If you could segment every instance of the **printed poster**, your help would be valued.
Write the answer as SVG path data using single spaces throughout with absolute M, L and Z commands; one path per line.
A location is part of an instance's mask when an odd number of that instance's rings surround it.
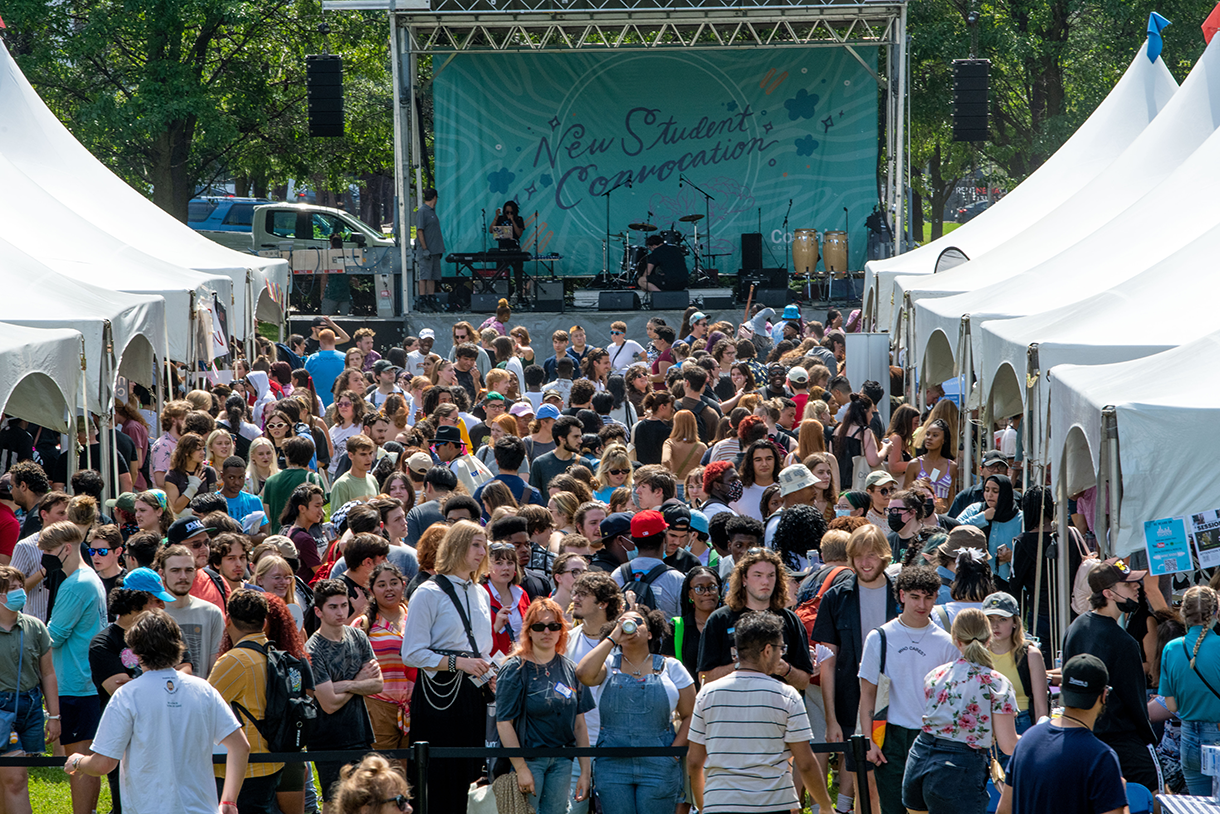
M 1184 518 L 1167 518 L 1144 522 L 1145 541 L 1148 555 L 1150 573 L 1157 576 L 1191 570 L 1193 566 Z
M 1190 528 L 1199 566 L 1204 569 L 1220 565 L 1220 509 L 1213 509 L 1201 513 L 1197 513 L 1190 516 Z

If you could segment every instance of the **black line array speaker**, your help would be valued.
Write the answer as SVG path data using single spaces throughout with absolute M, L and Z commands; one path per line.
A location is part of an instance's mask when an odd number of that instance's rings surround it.
M 639 298 L 636 291 L 603 291 L 599 293 L 598 311 L 633 311 L 639 309 Z
M 742 268 L 747 271 L 758 270 L 762 268 L 762 235 L 758 233 L 741 233 Z
M 690 296 L 688 291 L 665 291 L 653 292 L 651 296 L 651 306 L 653 310 L 683 310 L 690 305 Z
M 306 55 L 306 81 L 308 108 L 308 127 L 310 137 L 342 137 L 344 133 L 343 66 L 342 56 L 325 54 L 321 55 Z
M 985 59 L 953 60 L 953 141 L 980 142 L 989 140 L 988 107 L 989 77 L 990 61 Z

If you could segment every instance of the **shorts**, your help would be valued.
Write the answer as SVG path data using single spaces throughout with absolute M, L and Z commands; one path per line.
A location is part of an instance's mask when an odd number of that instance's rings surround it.
M 442 277 L 442 267 L 441 263 L 442 257 L 439 255 L 418 255 L 417 280 L 440 280 Z
M 86 696 L 65 696 L 61 695 L 59 699 L 62 721 L 60 742 L 65 745 L 88 741 L 92 741 L 96 734 L 101 715 L 100 701 L 98 695 Z
M 374 737 L 373 750 L 382 751 L 405 749 L 409 746 L 409 734 L 402 732 L 398 726 L 399 714 L 399 707 L 394 704 L 374 698 L 365 697 L 365 705 L 370 717 Z
M 826 728 L 826 717 L 823 699 L 820 686 L 810 683 L 803 694 L 803 699 L 814 741 L 821 742 L 825 740 Z
M 301 792 L 304 788 L 307 763 L 298 761 L 285 763 L 278 778 L 277 792 Z
M 989 797 L 987 786 L 990 763 L 989 752 L 972 748 L 964 743 L 951 741 L 922 733 L 916 737 L 907 759 L 902 786 L 902 803 L 906 808 L 919 811 L 935 811 L 939 814 L 969 814 L 986 811 Z
M 40 688 L 36 688 L 16 694 L 12 692 L 0 692 L 0 709 L 11 711 L 16 703 L 18 711 L 14 727 L 19 741 L 15 744 L 11 744 L 6 740 L 0 747 L 0 755 L 21 752 L 33 755 L 41 754 L 45 749 L 45 722 L 42 704 L 42 696 Z

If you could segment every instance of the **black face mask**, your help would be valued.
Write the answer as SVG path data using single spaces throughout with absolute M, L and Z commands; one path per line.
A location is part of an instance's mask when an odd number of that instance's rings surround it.
M 1122 613 L 1129 614 L 1136 612 L 1140 608 L 1138 600 L 1128 598 L 1124 598 L 1116 603 L 1118 608 Z
M 935 504 L 934 499 L 929 497 L 930 498 L 925 498 L 924 504 L 925 506 L 925 512 L 926 516 L 932 516 L 935 512 Z
M 907 522 L 898 514 L 890 514 L 887 518 L 887 522 L 890 530 L 896 533 L 900 533 L 904 528 Z
M 41 564 L 44 570 L 49 574 L 63 570 L 63 561 L 58 557 L 48 553 L 42 553 Z

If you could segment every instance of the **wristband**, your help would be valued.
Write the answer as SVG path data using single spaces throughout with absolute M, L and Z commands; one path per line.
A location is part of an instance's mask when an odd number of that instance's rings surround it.
M 615 647 L 619 646 L 619 643 L 612 638 L 611 636 L 607 636 L 607 640 L 609 640 Z
M 47 720 L 59 720 L 61 719 L 61 715 L 49 715 L 51 716 L 46 716 Z
M 448 667 L 450 672 L 457 672 L 457 655 L 449 655 L 448 660 Z

